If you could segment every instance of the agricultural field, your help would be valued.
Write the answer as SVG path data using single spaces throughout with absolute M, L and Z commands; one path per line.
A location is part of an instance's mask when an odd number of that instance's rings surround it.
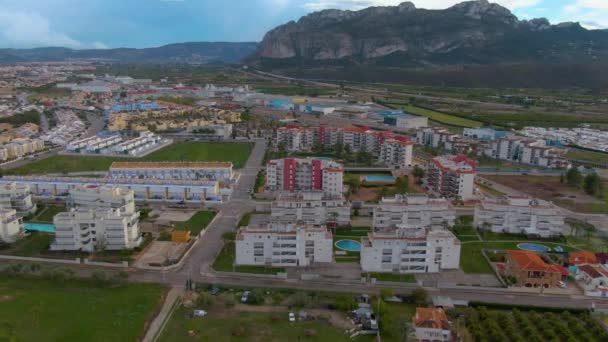
M 0 279 L 0 340 L 9 341 L 35 342 L 40 341 L 137 341 L 143 336 L 146 323 L 152 319 L 156 309 L 161 303 L 164 290 L 160 286 L 149 284 L 132 284 L 112 287 L 95 283 L 89 280 L 72 280 L 66 281 L 24 277 L 14 278 L 2 275 Z
M 571 159 L 596 163 L 608 163 L 608 153 L 597 152 L 578 149 L 571 149 L 566 153 L 565 157 Z
M 471 128 L 480 127 L 484 124 L 482 122 L 460 117 L 436 111 L 429 109 L 422 108 L 410 105 L 399 105 L 405 112 L 426 117 L 433 121 L 443 124 L 460 127 Z
M 249 143 L 203 143 L 188 142 L 184 143 L 176 143 L 141 158 L 126 158 L 104 157 L 78 156 L 54 156 L 28 164 L 18 168 L 10 170 L 6 170 L 5 174 L 28 175 L 54 173 L 82 172 L 93 171 L 107 171 L 113 161 L 138 161 L 197 162 L 213 161 L 224 162 L 233 162 L 235 169 L 242 168 L 245 164 L 253 148 L 253 144 Z
M 608 340 L 608 334 L 599 321 L 586 312 L 545 312 L 533 310 L 521 311 L 517 309 L 505 310 L 491 310 L 484 307 L 461 309 L 468 335 L 475 341 L 486 341 L 488 337 L 492 337 L 492 341 L 534 342 L 555 341 L 586 341 L 591 342 Z
M 180 222 L 175 225 L 176 230 L 190 230 L 193 236 L 197 235 L 203 230 L 207 228 L 208 224 L 212 221 L 216 214 L 216 211 L 207 210 L 203 210 L 195 213 L 189 220 L 184 222 Z

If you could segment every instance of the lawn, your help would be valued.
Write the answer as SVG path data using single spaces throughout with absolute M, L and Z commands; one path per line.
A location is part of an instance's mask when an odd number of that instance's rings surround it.
M 0 306 L 0 341 L 64 341 L 68 342 L 89 341 L 137 341 L 143 336 L 145 324 L 152 319 L 155 310 L 160 304 L 163 289 L 159 286 L 150 284 L 132 284 L 120 287 L 100 287 L 89 281 L 74 280 L 69 282 L 30 278 L 13 278 L 0 277 L 0 296 L 2 304 Z
M 397 282 L 415 283 L 416 281 L 415 275 L 411 274 L 384 273 L 367 273 L 362 275 L 377 279 L 378 281 Z
M 444 124 L 453 126 L 464 127 L 480 127 L 484 124 L 482 122 L 476 121 L 447 114 L 438 112 L 433 110 L 422 108 L 410 105 L 401 105 L 401 108 L 406 112 L 417 115 L 424 116 L 428 118 L 433 121 Z
M 273 267 L 257 266 L 234 266 L 235 252 L 235 243 L 232 241 L 226 241 L 221 251 L 215 260 L 212 266 L 214 270 L 224 272 L 256 273 L 257 274 L 274 274 L 282 272 L 286 272 L 284 268 Z
M 194 214 L 188 221 L 182 222 L 177 223 L 175 227 L 178 230 L 190 230 L 192 235 L 197 235 L 206 228 L 208 224 L 212 221 L 216 214 L 216 211 L 204 210 L 203 211 L 199 211 Z
M 344 231 L 336 233 L 333 238 L 333 244 L 334 258 L 335 262 L 353 262 L 360 263 L 360 252 L 348 251 L 343 250 L 337 247 L 335 243 L 341 240 L 352 240 L 360 242 L 361 236 L 366 235 L 368 231 L 364 232 L 362 229 L 358 234 L 355 232 L 350 232 Z M 334 253 L 337 251 L 345 253 L 346 254 L 337 255 Z
M 608 163 L 608 153 L 597 152 L 578 149 L 570 149 L 568 153 L 564 156 L 571 159 L 583 161 L 594 162 L 599 162 Z
M 0 250 L 0 253 L 26 257 L 37 256 L 41 253 L 47 251 L 50 245 L 54 240 L 54 234 L 33 232 L 35 233 L 30 233 L 30 235 L 12 244 L 6 249 Z
M 210 162 L 214 161 L 221 162 L 226 162 L 231 161 L 236 169 L 244 167 L 253 147 L 253 143 L 206 143 L 187 142 L 183 143 L 176 143 L 141 158 L 92 157 L 90 156 L 54 156 L 28 164 L 18 168 L 6 171 L 5 174 L 29 175 L 51 173 L 85 172 L 92 171 L 107 171 L 114 161 L 159 161 L 177 162 L 181 161 L 190 162 Z
M 66 211 L 66 207 L 61 205 L 49 205 L 41 208 L 39 212 L 32 220 L 34 222 L 52 223 L 53 221 L 54 216 L 59 213 L 64 212 Z

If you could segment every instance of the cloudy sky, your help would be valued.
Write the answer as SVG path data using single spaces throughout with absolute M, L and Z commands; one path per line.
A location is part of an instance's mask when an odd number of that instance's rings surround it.
M 358 9 L 375 5 L 396 5 L 402 1 L 395 0 L 156 0 L 0 0 L 0 48 L 13 47 L 65 46 L 75 48 L 142 47 L 157 46 L 174 42 L 201 41 L 259 41 L 268 29 L 290 20 L 294 20 L 311 11 L 329 8 Z M 547 17 L 553 23 L 565 21 L 577 21 L 587 28 L 608 28 L 608 0 L 494 0 L 498 3 L 510 9 L 521 18 Z M 414 0 L 415 5 L 420 8 L 439 9 L 449 7 L 459 0 Z

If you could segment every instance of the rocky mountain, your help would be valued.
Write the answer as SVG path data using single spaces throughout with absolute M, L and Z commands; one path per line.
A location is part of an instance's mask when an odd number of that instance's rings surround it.
M 28 49 L 0 49 L 0 63 L 47 61 L 61 61 L 79 59 L 95 59 L 126 63 L 209 63 L 213 62 L 234 63 L 238 62 L 255 51 L 257 43 L 230 43 L 220 42 L 216 43 L 208 42 L 194 42 L 192 43 L 184 43 L 172 44 L 159 47 L 138 49 L 132 48 L 78 50 L 56 47 Z
M 362 64 L 388 66 L 419 66 L 465 64 L 522 63 L 584 63 L 608 59 L 608 30 L 588 30 L 575 23 L 550 24 L 547 19 L 520 20 L 507 9 L 486 0 L 464 2 L 443 10 L 418 9 L 410 2 L 405 2 L 397 6 L 373 7 L 357 11 L 325 10 L 307 15 L 298 20 L 280 26 L 267 33 L 254 55 L 247 59 L 248 63 L 277 67 L 327 65 L 357 65 Z

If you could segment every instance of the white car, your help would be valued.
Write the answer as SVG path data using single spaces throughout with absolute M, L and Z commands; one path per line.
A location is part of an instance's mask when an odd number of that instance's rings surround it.
M 560 288 L 565 288 L 567 287 L 566 283 L 562 281 L 558 281 L 557 286 Z
M 295 314 L 292 312 L 290 312 L 289 315 L 289 322 L 294 322 L 296 321 Z

